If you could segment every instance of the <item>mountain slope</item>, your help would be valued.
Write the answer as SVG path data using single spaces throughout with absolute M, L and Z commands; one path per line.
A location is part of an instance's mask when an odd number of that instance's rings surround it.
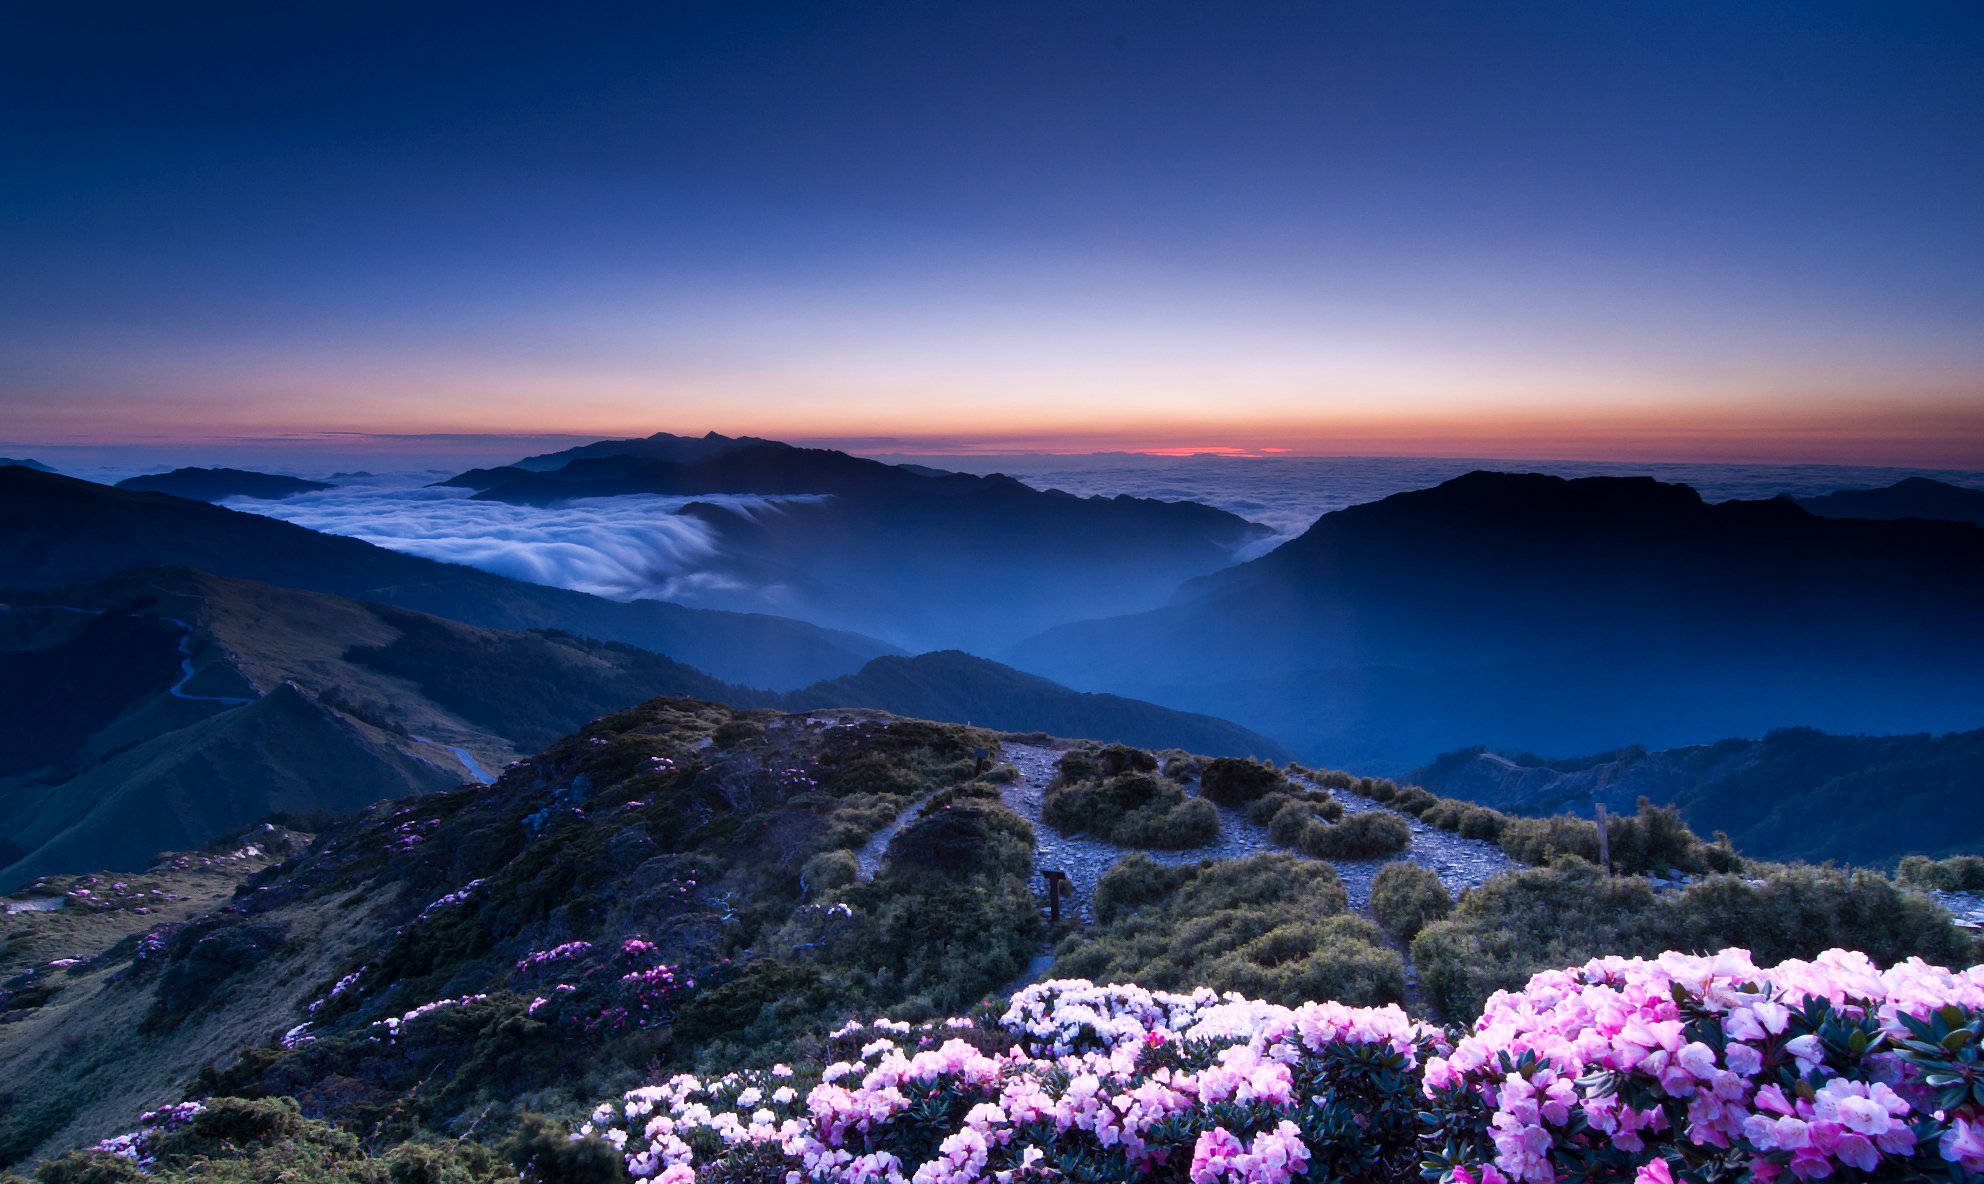
M 333 488 L 331 484 L 287 476 L 227 468 L 182 467 L 166 473 L 137 476 L 116 483 L 116 488 L 137 492 L 163 493 L 188 499 L 212 502 L 232 497 L 263 499 L 279 499 L 303 493 Z
M 1569 761 L 1472 749 L 1448 753 L 1411 777 L 1434 792 L 1520 813 L 1545 814 L 1568 808 L 1583 814 L 1600 801 L 1617 814 L 1630 814 L 1638 797 L 1680 807 L 1690 826 L 1700 832 L 1725 831 L 1741 850 L 1760 858 L 1890 864 L 1904 855 L 1984 854 L 1984 729 L 1938 736 L 1841 736 L 1801 728 L 1775 730 L 1759 740 L 1736 740 L 1651 752 L 1637 748 Z
M 347 812 L 379 798 L 426 792 L 475 779 L 599 716 L 659 694 L 719 695 L 748 706 L 777 696 L 732 686 L 646 650 L 563 635 L 485 630 L 409 611 L 179 569 L 143 569 L 11 605 L 0 616 L 0 886 L 53 871 L 141 867 L 163 847 L 190 847 L 269 812 Z
M 890 648 L 871 639 L 763 614 L 703 610 L 649 600 L 627 603 L 513 580 L 465 567 L 400 554 L 353 539 L 325 535 L 276 520 L 165 495 L 136 493 L 14 467 L 0 469 L 0 585 L 45 589 L 88 583 L 137 566 L 187 566 L 227 576 L 409 608 L 489 628 L 516 630 L 550 628 L 663 653 L 729 681 L 785 690 L 851 671 Z
M 1160 606 L 1182 581 L 1228 566 L 1237 550 L 1268 536 L 1267 529 L 1210 506 L 1127 497 L 1089 498 L 1039 491 L 1003 475 L 976 476 L 880 462 L 768 441 L 715 437 L 604 442 L 507 468 L 462 474 L 449 483 L 476 486 L 478 499 L 543 506 L 576 499 L 644 494 L 696 500 L 679 511 L 698 518 L 716 538 L 716 551 L 680 583 L 685 604 L 745 604 L 884 637 L 912 650 L 958 647 L 984 651 L 1066 620 Z
M 1173 710 L 1113 695 L 1076 692 L 1051 681 L 955 650 L 904 658 L 878 658 L 853 675 L 826 681 L 785 695 L 781 703 L 790 710 L 848 707 L 875 708 L 906 716 L 962 722 L 1009 731 L 1038 731 L 1152 748 L 1178 747 L 1215 756 L 1246 756 L 1286 761 L 1290 753 L 1277 742 L 1221 719 Z
M 160 851 L 200 846 L 229 829 L 271 813 L 350 812 L 386 796 L 436 791 L 458 785 L 463 777 L 443 755 L 433 762 L 414 757 L 372 728 L 326 706 L 290 683 L 249 703 L 137 744 L 59 784 L 25 787 L 8 795 L 4 832 L 25 854 L 0 869 L 0 885 L 11 886 L 42 875 L 85 868 L 132 870 L 148 866 Z
M 1593 751 L 1635 742 L 1664 747 L 1797 724 L 1874 733 L 1974 727 L 1984 716 L 1984 612 L 1974 590 L 1984 581 L 1984 530 L 1966 523 L 1826 520 L 1785 500 L 1707 505 L 1688 487 L 1634 479 L 1476 473 L 1430 488 L 1335 512 L 1268 556 L 1190 584 L 1174 604 L 1147 614 L 1058 627 L 1014 649 L 1014 664 L 1084 689 L 1106 689 L 1182 708 L 1210 711 L 1282 738 L 1319 761 L 1403 772 L 1437 752 L 1477 743 L 1539 751 Z
M 1798 504 L 1814 514 L 1832 518 L 1853 518 L 1886 520 L 1912 518 L 1969 522 L 1984 525 L 1984 490 L 1962 487 L 1927 478 L 1912 477 L 1880 489 L 1844 490 L 1821 496 L 1797 498 Z

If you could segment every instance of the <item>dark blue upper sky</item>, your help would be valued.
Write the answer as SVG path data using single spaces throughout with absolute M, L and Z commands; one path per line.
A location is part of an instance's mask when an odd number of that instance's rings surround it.
M 1984 463 L 1984 6 L 1972 4 L 1309 4 L 742 3 L 606 5 L 18 5 L 0 42 L 0 416 L 0 442 L 148 433 L 719 429 L 977 443 L 1237 444 L 1325 451 L 1532 439 L 1566 451 L 1896 458 L 1906 439 L 1941 442 L 1924 461 Z

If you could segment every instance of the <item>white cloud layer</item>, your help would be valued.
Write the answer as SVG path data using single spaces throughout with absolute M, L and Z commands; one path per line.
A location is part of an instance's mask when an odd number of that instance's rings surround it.
M 692 502 L 719 504 L 747 517 L 775 511 L 777 505 L 815 498 L 714 495 L 691 498 L 643 495 L 575 500 L 546 508 L 471 500 L 469 490 L 381 485 L 352 485 L 276 501 L 230 500 L 230 508 L 263 514 L 327 533 L 353 537 L 394 550 L 465 565 L 513 578 L 626 600 L 641 597 L 671 598 L 684 593 L 728 586 L 715 533 L 703 520 L 678 512 Z

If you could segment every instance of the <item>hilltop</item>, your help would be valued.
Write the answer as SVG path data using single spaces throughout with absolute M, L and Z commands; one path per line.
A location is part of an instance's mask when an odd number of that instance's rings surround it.
M 332 484 L 289 476 L 226 468 L 182 467 L 165 473 L 144 475 L 117 482 L 115 488 L 134 491 L 163 493 L 194 500 L 213 502 L 236 497 L 271 500 L 334 488 Z

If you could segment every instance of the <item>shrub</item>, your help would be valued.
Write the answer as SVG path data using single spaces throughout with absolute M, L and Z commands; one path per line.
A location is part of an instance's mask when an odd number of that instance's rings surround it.
M 1446 917 L 1452 910 L 1452 901 L 1445 887 L 1431 869 L 1409 862 L 1392 862 L 1380 869 L 1372 883 L 1370 902 L 1372 913 L 1384 928 L 1405 941 L 1410 941 L 1428 924 Z
M 1290 788 L 1283 775 L 1255 761 L 1237 758 L 1221 757 L 1207 763 L 1201 776 L 1201 793 L 1208 799 L 1223 806 L 1242 806 L 1269 793 Z
M 1105 780 L 1059 783 L 1048 792 L 1042 811 L 1042 820 L 1071 833 L 1091 833 L 1121 845 L 1165 849 L 1183 849 L 1203 845 L 1219 836 L 1218 811 L 1207 801 L 1186 798 L 1181 787 L 1143 772 L 1114 775 Z
M 854 853 L 848 850 L 834 850 L 814 855 L 803 867 L 801 877 L 809 897 L 816 898 L 855 882 L 859 874 L 858 863 Z
M 1136 909 L 1164 899 L 1194 873 L 1191 867 L 1159 864 L 1138 852 L 1118 861 L 1100 877 L 1091 902 L 1097 921 L 1105 926 Z
M 1897 870 L 1897 879 L 1902 883 L 1925 889 L 1974 892 L 1984 891 L 1984 856 L 1960 855 L 1938 861 L 1916 855 L 1903 858 Z
M 1344 915 L 1346 893 L 1330 867 L 1283 852 L 1184 868 L 1162 868 L 1148 860 L 1127 859 L 1105 876 L 1097 891 L 1098 928 L 1064 939 L 1057 951 L 1056 973 L 1112 981 L 1132 981 L 1176 989 L 1205 986 L 1220 990 L 1254 990 L 1290 1003 L 1312 998 L 1331 998 L 1354 1002 L 1394 1001 L 1403 994 L 1403 964 L 1371 923 Z
M 1300 846 L 1304 852 L 1318 858 L 1356 860 L 1382 858 L 1405 850 L 1411 839 L 1411 829 L 1404 820 L 1386 811 L 1374 810 L 1356 814 L 1347 814 L 1340 823 L 1311 822 L 1301 833 Z

